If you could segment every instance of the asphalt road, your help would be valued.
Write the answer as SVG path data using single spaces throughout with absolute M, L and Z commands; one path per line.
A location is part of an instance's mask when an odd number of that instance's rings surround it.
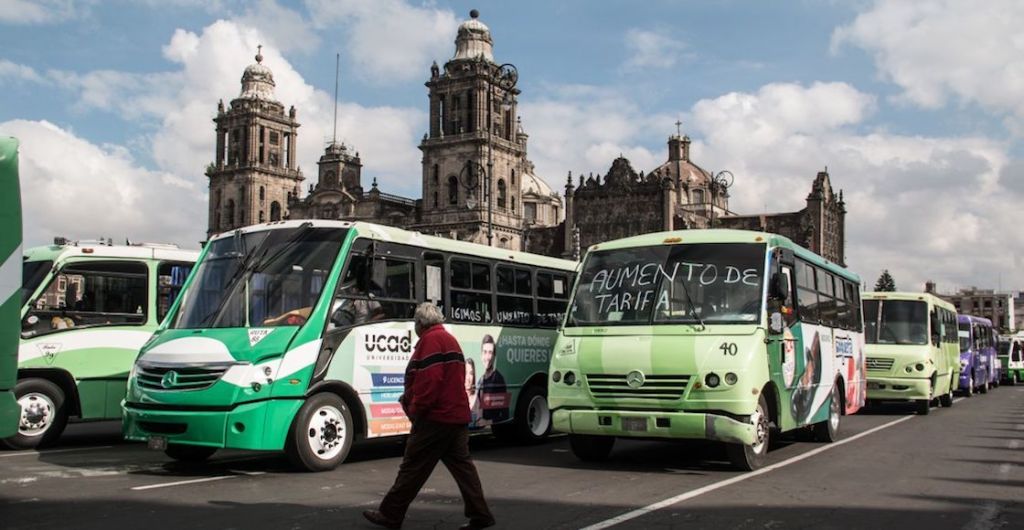
M 1004 529 L 1024 527 L 1024 386 L 995 388 L 990 394 L 959 400 L 952 409 L 933 409 L 929 416 L 915 416 L 909 407 L 893 406 L 842 418 L 843 440 L 834 444 L 819 444 L 792 437 L 774 445 L 767 469 L 745 474 L 729 470 L 718 447 L 704 443 L 619 442 L 609 462 L 597 466 L 576 461 L 564 436 L 530 447 L 504 444 L 487 435 L 474 438 L 471 447 L 500 528 L 739 528 Z M 394 478 L 403 446 L 394 440 L 355 447 L 348 462 L 332 472 L 313 474 L 292 472 L 281 455 L 227 451 L 200 467 L 168 463 L 163 454 L 121 441 L 117 424 L 72 425 L 59 447 L 39 452 L 0 452 L 0 529 L 174 528 L 271 529 L 372 528 L 359 513 L 375 506 Z M 440 466 L 412 507 L 404 528 L 455 528 L 464 521 L 458 491 L 448 473 Z

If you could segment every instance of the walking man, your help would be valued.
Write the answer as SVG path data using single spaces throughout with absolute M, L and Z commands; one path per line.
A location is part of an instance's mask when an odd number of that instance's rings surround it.
M 455 479 L 463 499 L 465 514 L 470 520 L 460 529 L 479 529 L 492 526 L 496 523 L 486 503 L 478 474 L 468 449 L 468 427 L 471 417 L 465 386 L 465 360 L 458 342 L 442 325 L 444 317 L 435 304 L 423 303 L 417 307 L 414 316 L 415 331 L 419 339 L 406 369 L 404 393 L 400 401 L 406 414 L 412 422 L 411 432 L 406 442 L 404 457 L 394 484 L 381 503 L 378 510 L 367 510 L 362 513 L 370 522 L 388 528 L 400 528 L 409 506 L 431 474 L 438 461 L 442 462 Z

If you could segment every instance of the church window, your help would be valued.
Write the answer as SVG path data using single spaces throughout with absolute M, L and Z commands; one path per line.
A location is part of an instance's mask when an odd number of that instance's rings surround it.
M 698 189 L 693 191 L 693 204 L 702 204 L 705 202 L 704 189 Z
M 279 145 L 279 133 L 276 131 L 271 131 L 269 135 L 269 143 L 272 145 Z
M 452 109 L 453 107 L 452 126 L 453 127 L 452 134 L 460 134 L 464 132 L 461 119 L 461 115 L 463 110 L 460 96 L 453 96 Z
M 290 142 L 290 134 L 285 132 L 284 137 L 283 156 L 282 161 L 283 159 L 285 165 L 289 164 L 291 154 L 290 147 L 291 147 Z
M 514 186 L 516 183 L 516 178 L 515 171 L 513 168 L 511 171 L 510 182 L 510 184 Z
M 447 120 L 445 98 L 442 96 L 438 98 L 439 115 L 440 127 L 441 131 L 440 132 L 442 136 L 447 132 Z
M 449 205 L 458 205 L 458 179 L 453 175 L 448 178 L 448 199 Z
M 497 191 L 497 206 L 501 208 L 505 208 L 507 199 L 507 191 L 505 182 L 503 179 L 499 179 L 497 185 L 498 190 Z
M 514 195 L 510 197 L 510 205 L 512 212 L 516 212 L 516 199 Z
M 270 212 L 270 221 L 277 221 L 281 220 L 281 208 L 280 204 L 276 201 L 271 203 Z
M 537 215 L 537 207 L 536 203 L 528 202 L 524 202 L 524 215 L 526 222 L 531 223 L 536 221 Z
M 439 203 L 439 193 L 436 191 L 434 191 L 433 196 L 433 206 L 436 208 L 440 206 Z
M 259 200 L 261 204 L 265 201 L 265 188 L 262 186 L 260 186 L 259 191 Z
M 434 164 L 433 167 L 433 184 L 436 188 L 439 184 L 439 168 L 438 164 Z
M 265 141 L 265 129 L 262 125 L 259 129 L 259 135 L 258 139 L 259 143 L 258 150 L 259 148 L 259 154 L 258 159 L 260 164 L 264 163 Z
M 235 221 L 235 203 L 233 199 L 229 199 L 226 206 L 225 213 L 225 217 L 227 221 L 228 225 L 226 228 L 229 228 L 234 225 Z

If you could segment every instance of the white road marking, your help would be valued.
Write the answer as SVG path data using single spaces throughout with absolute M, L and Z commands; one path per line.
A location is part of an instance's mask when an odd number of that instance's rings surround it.
M 917 417 L 912 415 L 903 417 L 873 428 L 853 436 L 818 448 L 757 470 L 711 484 L 620 515 L 610 519 L 581 528 L 581 530 L 599 530 L 611 527 L 661 509 L 705 494 L 770 472 L 795 463 L 890 427 Z
M 133 487 L 129 489 L 135 491 L 139 491 L 178 486 L 200 483 L 217 481 L 236 478 L 246 476 L 256 476 L 265 474 L 265 472 L 240 472 L 235 474 L 187 480 Z
M 105 449 L 113 448 L 115 446 L 97 446 L 95 447 L 76 448 L 41 451 L 26 451 L 11 453 L 0 454 L 0 458 L 7 458 L 20 456 L 37 455 L 44 455 L 61 453 Z
M 1008 448 L 1013 449 L 1017 449 L 1021 447 L 1021 441 L 1016 439 L 1008 441 Z

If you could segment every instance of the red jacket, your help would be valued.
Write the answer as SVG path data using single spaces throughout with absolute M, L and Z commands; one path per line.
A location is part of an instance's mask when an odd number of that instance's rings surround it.
M 415 420 L 424 419 L 439 423 L 468 425 L 471 418 L 467 394 L 465 388 L 465 360 L 458 342 L 441 324 L 426 329 L 419 338 L 405 373 L 403 402 L 408 415 Z

